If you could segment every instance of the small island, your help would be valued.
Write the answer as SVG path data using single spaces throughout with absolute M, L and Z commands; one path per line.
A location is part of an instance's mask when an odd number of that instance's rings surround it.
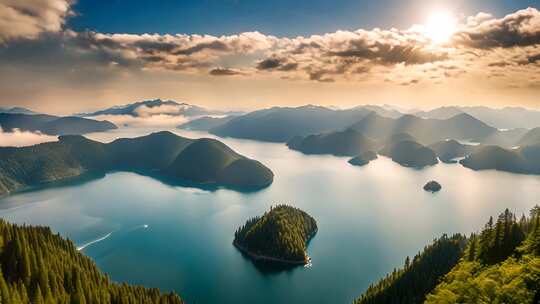
M 440 191 L 442 188 L 442 187 L 438 182 L 434 181 L 431 181 L 429 182 L 422 188 L 426 191 L 432 192 L 432 193 Z
M 371 151 L 367 151 L 367 152 L 362 153 L 353 158 L 348 161 L 349 164 L 356 166 L 363 166 L 367 164 L 371 161 L 377 159 L 377 155 L 375 152 Z
M 305 212 L 297 208 L 286 205 L 279 205 L 272 208 L 262 215 L 250 219 L 235 232 L 235 237 L 233 243 L 238 249 L 256 261 L 267 261 L 297 265 L 305 265 L 311 261 L 306 252 L 308 242 L 316 233 L 318 229 L 316 222 L 312 217 Z

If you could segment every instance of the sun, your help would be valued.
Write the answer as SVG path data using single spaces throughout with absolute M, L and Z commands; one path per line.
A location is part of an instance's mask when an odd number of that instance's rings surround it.
M 457 29 L 457 21 L 455 17 L 449 12 L 445 11 L 437 11 L 430 14 L 424 26 L 426 36 L 430 39 L 436 44 L 440 44 L 448 42 Z

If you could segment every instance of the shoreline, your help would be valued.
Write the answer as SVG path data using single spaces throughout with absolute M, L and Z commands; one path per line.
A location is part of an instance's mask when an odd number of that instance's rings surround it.
M 310 263 L 311 259 L 310 257 L 306 255 L 307 259 L 301 261 L 287 260 L 268 256 L 255 254 L 239 244 L 235 241 L 233 241 L 233 245 L 243 253 L 254 259 L 256 261 L 268 261 L 282 263 L 292 265 L 306 265 Z

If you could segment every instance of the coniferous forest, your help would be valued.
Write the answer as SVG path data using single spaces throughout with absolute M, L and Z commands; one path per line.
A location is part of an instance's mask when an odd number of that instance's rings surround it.
M 153 289 L 114 283 L 105 275 L 100 272 L 94 263 L 89 258 L 78 252 L 72 242 L 52 233 L 49 228 L 41 227 L 19 226 L 0 220 L 0 304 L 20 304 L 24 303 L 41 304 L 64 303 L 90 304 L 97 303 L 143 303 L 176 304 L 184 303 L 175 293 L 163 294 L 157 289 Z
M 253 256 L 272 258 L 290 262 L 306 263 L 308 259 L 306 252 L 307 242 L 314 236 L 317 231 L 317 225 L 315 220 L 305 212 L 297 208 L 286 205 L 279 205 L 272 208 L 262 216 L 249 219 L 246 223 L 235 232 L 234 244 L 243 251 Z
M 535 205 L 527 218 L 524 214 L 519 219 L 507 209 L 495 220 L 491 217 L 482 231 L 467 238 L 457 234 L 449 238 L 445 235 L 426 248 L 411 261 L 407 256 L 403 269 L 395 270 L 377 283 L 371 286 L 367 290 L 355 303 L 481 303 L 540 303 L 540 207 Z

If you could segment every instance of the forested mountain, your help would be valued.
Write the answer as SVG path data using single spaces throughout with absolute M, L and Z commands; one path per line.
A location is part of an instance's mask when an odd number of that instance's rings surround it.
M 77 114 L 77 116 L 90 117 L 104 115 L 127 115 L 136 117 L 149 116 L 156 114 L 162 114 L 175 116 L 180 115 L 194 117 L 192 116 L 213 115 L 221 115 L 226 112 L 216 111 L 185 103 L 180 103 L 170 100 L 153 99 L 155 100 L 146 100 L 118 106 L 111 107 L 106 109 L 100 110 L 94 112 Z
M 540 174 L 540 144 L 532 146 L 528 146 L 517 149 L 506 149 L 496 146 L 487 146 L 479 147 L 476 151 L 459 162 L 466 167 L 475 170 L 485 170 L 492 169 L 516 173 L 536 174 Z
M 353 156 L 370 151 L 376 151 L 378 147 L 377 143 L 363 135 L 362 133 L 351 129 L 325 134 L 310 135 L 306 137 L 296 137 L 287 142 L 287 146 L 291 149 L 299 151 L 306 154 L 330 154 L 340 156 Z
M 445 234 L 440 238 L 433 241 L 431 245 L 427 246 L 411 260 L 408 256 L 402 269 L 395 269 L 384 278 L 369 287 L 363 295 L 354 301 L 355 304 L 393 304 L 397 303 L 408 304 L 422 303 L 429 292 L 434 289 L 438 283 L 440 278 L 446 274 L 458 263 L 464 249 L 466 242 L 466 238 L 458 234 L 449 237 Z
M 435 152 L 429 148 L 422 145 L 414 141 L 408 140 L 403 140 L 387 144 L 383 149 L 379 151 L 379 154 L 389 157 L 394 161 L 403 166 L 410 167 L 420 168 L 437 164 L 438 162 Z
M 78 252 L 73 243 L 51 232 L 49 228 L 11 225 L 0 219 L 0 303 L 11 304 L 17 304 L 30 303 L 34 304 L 57 303 L 134 303 L 179 304 L 184 302 L 174 293 L 164 294 L 157 289 L 152 289 L 124 284 L 113 283 L 108 277 L 100 272 L 94 263 L 87 257 Z
M 319 106 L 309 105 L 295 108 L 287 107 L 277 107 L 256 111 L 237 117 L 222 125 L 210 130 L 211 133 L 221 136 L 251 139 L 274 142 L 286 142 L 297 136 L 304 136 L 342 130 L 365 117 L 370 111 L 362 108 L 345 110 L 335 110 Z
M 43 114 L 27 115 L 29 114 L 16 114 L 0 113 L 0 125 L 4 131 L 10 132 L 14 129 L 17 129 L 25 131 L 38 131 L 45 134 L 52 135 L 77 135 L 95 132 L 101 132 L 117 128 L 114 124 L 108 121 L 99 121 L 77 117 L 60 117 Z
M 433 144 L 428 147 L 433 150 L 441 161 L 448 163 L 455 162 L 454 159 L 457 158 L 464 157 L 468 155 L 478 148 L 477 146 L 467 145 L 462 144 L 455 140 L 445 140 Z
M 0 148 L 0 194 L 6 194 L 24 187 L 76 177 L 89 172 L 103 173 L 112 170 L 142 170 L 152 172 L 175 179 L 204 184 L 213 184 L 237 187 L 267 187 L 273 180 L 273 173 L 266 167 L 257 161 L 249 159 L 233 151 L 225 145 L 215 140 L 207 139 L 194 140 L 181 137 L 169 132 L 158 132 L 150 135 L 132 139 L 119 139 L 108 144 L 93 141 L 80 136 L 61 136 L 58 141 L 20 148 L 8 147 Z
M 455 106 L 451 106 L 449 107 L 442 107 L 427 111 L 416 112 L 415 115 L 425 118 L 444 119 L 450 118 L 461 113 L 466 113 L 494 127 L 501 129 L 528 128 L 540 127 L 540 111 L 517 107 L 507 107 L 499 109 L 480 106 L 465 107 Z
M 459 235 L 449 238 L 444 236 L 426 248 L 411 261 L 407 258 L 403 269 L 395 270 L 377 283 L 369 287 L 366 291 L 355 303 L 400 303 L 404 304 L 425 303 L 531 303 L 538 303 L 540 299 L 540 207 L 534 206 L 528 218 L 523 215 L 519 220 L 507 209 L 495 220 L 491 217 L 480 234 L 473 234 L 467 239 Z
M 404 115 L 396 119 L 383 117 L 373 112 L 350 127 L 373 139 L 386 139 L 397 133 L 407 133 L 416 138 L 419 143 L 426 144 L 431 144 L 441 140 L 452 139 L 482 139 L 498 131 L 498 130 L 467 114 L 460 114 L 445 120 L 433 119 L 424 119 L 411 115 Z
M 315 220 L 305 212 L 297 208 L 286 205 L 280 205 L 273 207 L 263 215 L 255 217 L 250 219 L 235 232 L 235 236 L 233 244 L 242 251 L 256 260 L 270 260 L 295 264 L 304 264 L 308 262 L 308 257 L 306 252 L 307 244 L 317 231 L 317 225 Z
M 522 136 L 516 144 L 517 146 L 524 147 L 522 146 L 536 145 L 540 144 L 540 126 L 539 128 L 535 128 L 531 130 L 530 130 Z
M 234 115 L 231 115 L 223 117 L 214 117 L 206 116 L 192 120 L 178 126 L 179 129 L 193 130 L 198 131 L 208 131 L 212 129 L 216 128 L 228 122 L 238 116 Z
M 26 108 L 20 107 L 0 107 L 0 113 L 17 114 L 38 114 L 38 113 Z
M 521 217 L 518 221 L 513 213 L 507 210 L 497 218 L 496 222 L 491 218 L 483 230 L 477 235 L 472 235 L 467 249 L 459 264 L 448 273 L 437 287 L 427 298 L 426 303 L 510 303 L 531 304 L 540 302 L 540 208 L 537 206 L 531 210 L 529 218 Z

